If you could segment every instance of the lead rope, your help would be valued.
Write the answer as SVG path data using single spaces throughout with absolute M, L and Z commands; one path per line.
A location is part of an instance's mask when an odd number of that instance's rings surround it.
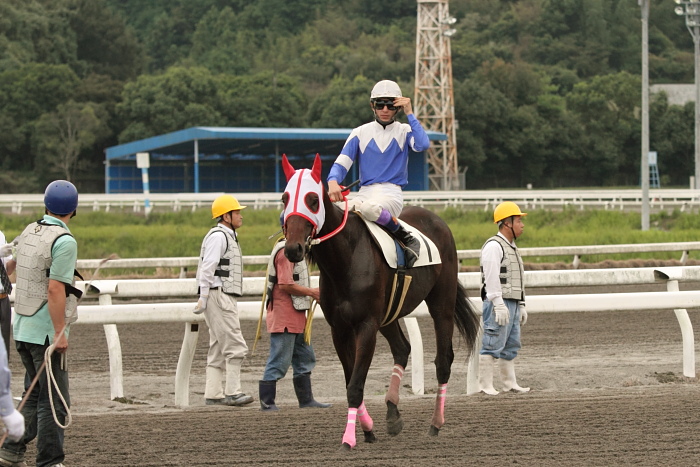
M 45 351 L 43 366 L 46 367 L 49 397 L 53 418 L 57 425 L 63 429 L 67 428 L 72 422 L 72 415 L 68 405 L 64 397 L 59 388 L 52 370 L 52 363 L 51 358 L 55 349 L 56 340 Z M 117 259 L 119 256 L 114 253 L 101 260 L 94 272 L 92 278 L 85 287 L 85 292 L 78 300 L 76 304 L 76 309 L 84 297 L 88 292 L 93 282 L 97 277 L 100 270 L 105 263 L 113 259 Z M 62 426 L 57 417 L 53 397 L 52 384 L 56 389 L 56 391 L 66 411 L 66 417 L 67 423 Z M 67 356 L 65 353 L 61 355 L 61 368 L 65 369 L 67 365 Z M 60 338 L 65 333 L 67 326 L 64 326 L 57 337 Z M 42 369 L 41 367 L 37 373 L 36 380 L 38 378 Z M 32 392 L 28 391 L 27 395 Z
M 72 423 L 72 415 L 63 395 L 60 390 L 52 369 L 52 362 L 51 358 L 55 348 L 55 341 L 45 351 L 44 361 L 46 364 L 47 379 L 49 384 L 48 391 L 52 414 L 55 422 L 60 428 L 65 429 Z M 66 411 L 66 424 L 62 425 L 57 416 L 53 398 L 52 384 L 54 386 L 59 397 Z M 67 357 L 65 353 L 61 357 L 61 368 L 65 369 Z M 65 326 L 59 335 L 59 339 L 64 334 Z

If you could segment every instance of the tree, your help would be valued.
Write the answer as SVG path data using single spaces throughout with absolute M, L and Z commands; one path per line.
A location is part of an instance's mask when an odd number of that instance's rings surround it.
M 119 136 L 119 142 L 126 142 L 175 131 L 193 126 L 220 126 L 223 119 L 218 107 L 221 107 L 218 92 L 219 81 L 205 68 L 194 67 L 190 68 L 173 67 L 160 75 L 142 75 L 136 81 L 125 86 L 122 95 L 122 101 L 116 108 L 118 114 L 127 124 Z
M 248 76 L 237 76 L 223 75 L 219 76 L 219 92 L 217 102 L 217 107 L 222 117 L 218 125 L 250 127 L 305 127 L 306 100 L 297 80 L 284 74 L 280 74 L 269 72 L 263 72 Z
M 694 156 L 695 152 L 694 135 L 694 102 L 688 102 L 684 106 L 669 105 L 666 94 L 662 93 L 652 97 L 650 104 L 650 149 L 658 152 L 658 164 L 660 175 L 662 179 L 662 186 L 669 184 L 685 187 L 689 186 L 689 177 L 694 174 Z
M 103 74 L 119 80 L 133 79 L 142 72 L 144 61 L 143 51 L 131 29 L 127 27 L 122 17 L 110 9 L 105 0 L 71 0 L 73 12 L 70 18 L 70 24 L 76 35 L 77 51 L 77 59 L 84 63 L 87 71 L 97 74 Z
M 49 2 L 34 0 L 5 0 L 0 3 L 0 72 L 14 69 L 33 62 L 52 64 L 67 64 L 73 67 L 77 66 L 75 35 L 66 20 L 69 14 L 64 1 Z
M 589 163 L 588 174 L 594 180 L 603 185 L 620 184 L 638 184 L 640 135 L 641 127 L 638 116 L 641 103 L 640 86 L 640 78 L 624 72 L 591 78 L 589 81 L 578 83 L 567 97 L 568 108 L 577 113 L 584 128 L 588 144 L 582 148 Z
M 30 139 L 33 122 L 45 113 L 53 111 L 58 105 L 72 99 L 80 80 L 67 65 L 50 65 L 33 63 L 22 67 L 0 73 L 0 157 L 5 158 L 11 169 L 33 170 L 34 157 L 27 157 L 31 154 Z
M 203 66 L 215 73 L 228 73 L 238 75 L 248 72 L 251 68 L 250 51 L 246 45 L 250 43 L 251 38 L 247 32 L 236 29 L 236 16 L 231 8 L 227 7 L 222 9 L 212 8 L 198 23 L 192 39 L 192 47 L 190 53 L 191 60 L 199 66 Z
M 338 77 L 332 80 L 330 85 L 310 104 L 307 119 L 310 126 L 320 128 L 353 128 L 372 120 L 372 112 L 370 108 L 369 95 L 375 82 L 359 74 L 353 79 Z
M 73 101 L 58 105 L 56 111 L 42 115 L 34 124 L 34 131 L 33 138 L 37 160 L 36 166 L 40 173 L 48 175 L 56 174 L 67 180 L 74 180 L 76 171 L 81 166 L 79 157 L 82 151 L 90 146 L 105 133 L 109 131 L 104 119 L 106 112 L 100 106 L 93 103 L 77 103 Z

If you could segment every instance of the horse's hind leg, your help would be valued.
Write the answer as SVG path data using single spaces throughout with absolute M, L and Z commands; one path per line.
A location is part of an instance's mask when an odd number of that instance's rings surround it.
M 388 341 L 394 360 L 394 365 L 392 371 L 389 388 L 385 397 L 385 402 L 387 406 L 387 413 L 386 417 L 387 425 L 387 433 L 392 436 L 398 435 L 403 430 L 404 422 L 398 409 L 400 384 L 408 361 L 408 357 L 410 353 L 410 344 L 404 335 L 397 321 L 379 329 L 382 334 Z
M 430 435 L 437 436 L 440 429 L 445 423 L 444 410 L 447 387 L 451 374 L 451 368 L 454 358 L 454 353 L 452 343 L 452 337 L 454 329 L 453 312 L 453 308 L 447 308 L 450 313 L 433 313 L 433 309 L 445 310 L 445 306 L 432 308 L 431 303 L 427 303 L 433 317 L 437 348 L 435 363 L 438 387 L 434 411 L 429 432 Z

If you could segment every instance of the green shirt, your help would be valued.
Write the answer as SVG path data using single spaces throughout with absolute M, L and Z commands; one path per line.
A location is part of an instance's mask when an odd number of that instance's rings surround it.
M 46 337 L 52 345 L 55 331 L 48 309 L 48 304 L 44 304 L 33 316 L 22 316 L 15 313 L 13 328 L 14 340 L 18 341 L 42 345 L 46 343 Z M 56 240 L 52 248 L 52 262 L 49 274 L 49 278 L 68 284 L 72 284 L 77 258 L 77 242 L 71 235 L 63 235 Z M 49 224 L 59 225 L 70 231 L 64 222 L 52 216 L 44 215 L 43 221 Z M 68 327 L 64 333 L 68 336 Z

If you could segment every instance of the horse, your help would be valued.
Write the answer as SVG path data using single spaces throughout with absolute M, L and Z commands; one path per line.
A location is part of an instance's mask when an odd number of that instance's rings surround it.
M 355 424 L 358 417 L 366 442 L 375 442 L 374 423 L 364 403 L 364 385 L 373 358 L 378 331 L 387 339 L 394 361 L 389 388 L 385 397 L 388 435 L 395 436 L 401 432 L 404 422 L 398 409 L 400 383 L 411 349 L 397 319 L 411 313 L 422 301 L 426 302 L 433 321 L 437 346 L 435 363 L 438 387 L 434 410 L 428 434 L 436 437 L 445 422 L 444 411 L 445 398 L 453 360 L 453 332 L 456 325 L 469 350 L 473 349 L 480 324 L 480 319 L 458 278 L 458 260 L 454 238 L 447 224 L 433 212 L 419 207 L 406 207 L 399 218 L 414 226 L 435 243 L 442 263 L 403 270 L 410 285 L 399 310 L 392 310 L 393 319 L 386 319 L 396 269 L 389 266 L 360 216 L 341 208 L 331 201 L 321 179 L 321 160 L 317 154 L 312 169 L 294 169 L 285 156 L 281 162 L 288 182 L 282 197 L 285 208 L 283 229 L 286 240 L 284 254 L 292 263 L 308 259 L 319 268 L 320 306 L 331 329 L 333 342 L 345 375 L 348 409 L 348 418 L 340 449 L 350 450 L 356 446 Z

